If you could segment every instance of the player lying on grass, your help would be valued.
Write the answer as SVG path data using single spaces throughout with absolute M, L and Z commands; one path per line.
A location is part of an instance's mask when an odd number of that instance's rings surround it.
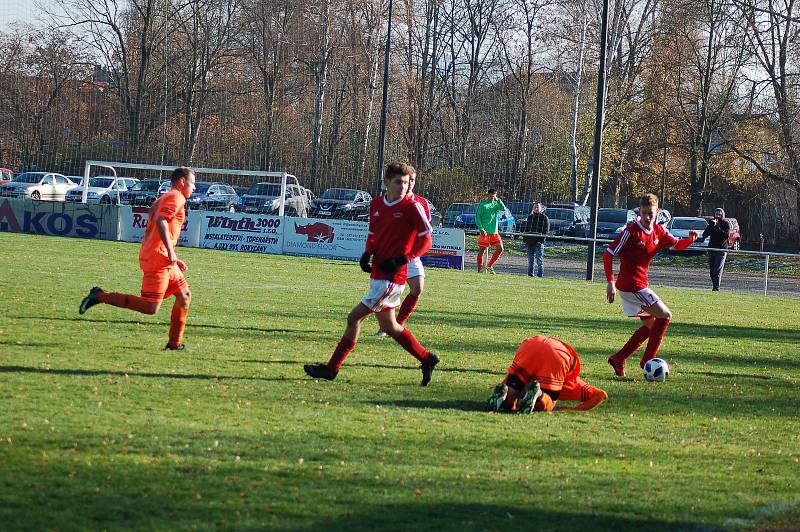
M 516 412 L 531 413 L 535 411 L 574 410 L 592 410 L 607 399 L 608 395 L 605 391 L 588 385 L 580 376 L 580 359 L 573 348 L 561 340 L 546 336 L 532 336 L 523 341 L 518 350 L 503 382 L 497 386 L 488 401 L 489 410 L 500 412 Z M 556 405 L 558 401 L 581 401 L 578 406 L 568 406 Z
M 195 176 L 193 171 L 186 167 L 179 167 L 173 171 L 171 178 L 171 189 L 155 201 L 149 210 L 148 222 L 139 252 L 139 263 L 143 273 L 141 296 L 103 291 L 100 287 L 93 287 L 81 302 L 79 308 L 79 313 L 84 314 L 89 308 L 100 303 L 128 309 L 151 315 L 156 314 L 165 298 L 175 295 L 176 299 L 172 309 L 168 343 L 164 349 L 177 350 L 185 349 L 182 339 L 187 319 L 191 296 L 188 284 L 183 274 L 187 267 L 185 263 L 177 258 L 175 250 L 185 218 L 185 202 L 195 189 Z
M 431 227 L 423 209 L 419 204 L 406 196 L 410 176 L 416 173 L 412 166 L 400 163 L 392 163 L 387 166 L 384 176 L 386 194 L 372 200 L 370 207 L 368 238 L 360 263 L 362 270 L 371 273 L 368 293 L 349 313 L 344 334 L 327 364 L 307 364 L 303 368 L 310 377 L 332 380 L 336 377 L 345 359 L 356 345 L 362 322 L 374 313 L 382 329 L 421 363 L 422 375 L 421 386 L 428 386 L 432 373 L 439 360 L 436 354 L 428 351 L 420 344 L 409 330 L 397 323 L 394 310 L 400 302 L 407 277 L 407 263 L 428 251 L 432 245 Z
M 698 231 L 691 230 L 687 238 L 679 239 L 671 234 L 661 225 L 655 223 L 659 212 L 658 199 L 654 194 L 647 194 L 640 199 L 639 217 L 633 222 L 629 223 L 608 247 L 604 255 L 604 268 L 607 281 L 607 298 L 610 303 L 614 303 L 618 289 L 625 315 L 629 317 L 639 317 L 642 321 L 641 327 L 637 329 L 625 345 L 615 354 L 608 358 L 608 362 L 618 377 L 625 377 L 625 362 L 647 339 L 647 346 L 639 364 L 642 368 L 649 359 L 655 358 L 672 316 L 672 312 L 648 285 L 648 268 L 653 258 L 658 251 L 669 248 L 680 250 L 688 248 L 698 237 Z M 614 283 L 613 259 L 616 255 L 620 258 L 619 278 Z

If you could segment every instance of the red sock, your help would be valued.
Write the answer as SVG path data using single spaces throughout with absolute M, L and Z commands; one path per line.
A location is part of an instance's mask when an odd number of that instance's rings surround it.
M 479 252 L 477 256 L 477 268 L 479 272 L 483 269 L 484 253 Z
M 410 293 L 404 298 L 404 299 L 401 305 L 396 319 L 399 324 L 402 325 L 407 321 L 410 315 L 416 307 L 419 297 L 420 296 Z
M 644 367 L 645 363 L 650 359 L 655 358 L 662 341 L 664 335 L 669 325 L 669 320 L 661 318 L 657 318 L 650 329 L 649 339 L 643 356 L 640 362 L 640 367 Z
M 345 359 L 354 348 L 357 342 L 343 336 L 334 351 L 328 363 L 328 369 L 334 374 L 338 373 Z
M 395 339 L 404 349 L 421 362 L 424 362 L 428 357 L 428 353 L 421 344 L 420 344 L 409 330 L 404 328 L 402 333 L 395 338 Z
M 488 267 L 492 267 L 495 262 L 499 259 L 503 252 L 502 250 L 496 250 L 493 254 L 487 266 Z
M 169 333 L 169 346 L 174 347 L 178 347 L 182 342 L 184 332 L 188 314 L 188 308 L 181 306 L 175 303 L 172 309 Z
M 625 360 L 639 349 L 642 344 L 650 335 L 650 330 L 647 326 L 642 326 L 636 330 L 627 342 L 618 352 L 613 355 L 613 358 L 623 361 Z
M 127 294 L 106 292 L 100 292 L 97 296 L 98 300 L 102 303 L 122 308 L 133 310 L 145 314 L 151 303 L 141 297 Z

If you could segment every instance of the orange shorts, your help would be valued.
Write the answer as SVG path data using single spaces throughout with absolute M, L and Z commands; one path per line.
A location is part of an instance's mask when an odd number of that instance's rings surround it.
M 147 301 L 154 302 L 159 302 L 177 293 L 189 285 L 188 284 L 183 274 L 175 264 L 167 267 L 154 270 L 143 271 L 143 276 L 141 290 L 141 297 Z
M 499 234 L 492 234 L 482 235 L 478 235 L 477 246 L 482 248 L 491 247 L 496 247 L 502 244 L 502 241 Z
M 570 396 L 581 393 L 581 384 L 586 385 L 579 377 L 580 369 L 580 361 L 577 354 L 573 348 L 560 340 L 545 336 L 534 336 L 523 341 L 516 353 L 511 366 L 507 369 L 508 374 L 514 374 L 526 385 L 534 380 L 538 381 L 542 388 L 554 392 L 561 392 L 562 390 Z

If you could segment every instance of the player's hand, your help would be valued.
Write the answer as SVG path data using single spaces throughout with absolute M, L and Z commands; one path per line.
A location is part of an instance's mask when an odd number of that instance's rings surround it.
M 369 273 L 371 272 L 371 267 L 370 263 L 371 255 L 370 253 L 364 252 L 361 257 L 359 261 L 360 267 L 364 272 Z
M 688 234 L 688 238 L 693 242 L 694 242 L 698 239 L 699 235 L 698 231 L 694 230 L 690 230 Z
M 609 303 L 613 303 L 615 300 L 616 293 L 616 289 L 613 282 L 608 282 L 607 285 L 607 298 Z
M 176 264 L 179 269 L 183 272 L 187 270 L 188 268 L 187 264 L 183 261 L 179 259 L 176 259 Z
M 174 250 L 169 250 L 168 253 L 168 259 L 171 265 L 172 264 L 177 264 L 178 260 L 177 256 Z
M 404 256 L 388 259 L 381 263 L 381 269 L 386 273 L 393 273 L 397 271 L 400 267 L 408 263 L 408 257 Z

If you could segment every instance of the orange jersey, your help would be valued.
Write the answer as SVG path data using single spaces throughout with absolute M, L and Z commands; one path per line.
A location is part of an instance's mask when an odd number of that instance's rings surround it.
M 526 384 L 534 380 L 538 381 L 543 389 L 559 393 L 563 388 L 579 387 L 580 360 L 575 350 L 569 345 L 558 339 L 546 336 L 533 336 L 523 341 L 516 353 L 511 366 L 507 370 L 509 374 L 514 374 Z
M 174 249 L 177 244 L 185 218 L 185 206 L 186 200 L 181 192 L 173 188 L 155 201 L 149 211 L 147 225 L 140 249 L 139 259 L 142 270 L 151 271 L 166 267 L 170 265 L 166 247 L 160 237 L 156 222 L 160 216 L 168 221 L 168 238 Z

